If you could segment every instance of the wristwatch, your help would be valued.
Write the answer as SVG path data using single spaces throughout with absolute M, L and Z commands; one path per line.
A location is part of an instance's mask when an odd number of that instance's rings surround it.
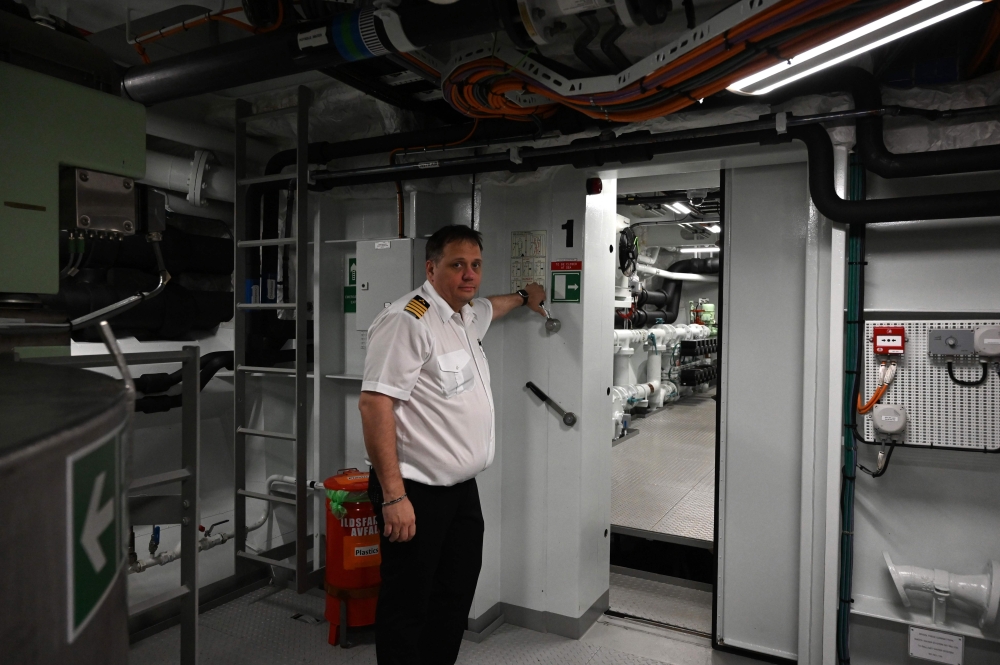
M 521 296 L 523 300 L 522 305 L 523 306 L 527 305 L 529 296 L 528 292 L 524 289 L 520 289 L 516 291 L 516 294 Z

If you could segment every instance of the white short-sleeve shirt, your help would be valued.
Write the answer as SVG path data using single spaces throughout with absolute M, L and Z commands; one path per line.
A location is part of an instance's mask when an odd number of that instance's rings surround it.
M 362 390 L 381 393 L 396 399 L 394 410 L 397 432 L 397 451 L 402 477 L 429 485 L 450 486 L 474 477 L 492 463 L 495 449 L 494 414 L 489 368 L 481 342 L 492 321 L 492 305 L 487 298 L 477 298 L 456 313 L 426 280 L 423 285 L 393 303 L 376 318 L 369 329 Z

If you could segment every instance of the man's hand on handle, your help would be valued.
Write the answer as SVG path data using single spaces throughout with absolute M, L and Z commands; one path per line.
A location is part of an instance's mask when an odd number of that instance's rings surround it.
M 545 299 L 545 290 L 543 286 L 535 283 L 530 283 L 525 286 L 528 296 L 527 307 L 543 316 L 547 318 L 547 315 L 541 306 Z
M 398 503 L 388 506 L 381 507 L 385 527 L 384 534 L 391 542 L 406 542 L 412 540 L 416 534 L 415 515 L 413 507 L 407 497 Z

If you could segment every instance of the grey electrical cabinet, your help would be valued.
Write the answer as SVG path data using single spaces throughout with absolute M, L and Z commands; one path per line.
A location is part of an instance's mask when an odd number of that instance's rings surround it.
M 356 329 L 366 331 L 379 313 L 393 302 L 422 284 L 425 279 L 425 239 L 401 238 L 388 240 L 366 240 L 357 242 L 357 290 Z

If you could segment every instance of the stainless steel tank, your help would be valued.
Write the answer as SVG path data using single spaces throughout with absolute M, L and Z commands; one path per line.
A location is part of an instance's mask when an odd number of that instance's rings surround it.
M 93 372 L 33 363 L 0 361 L 0 554 L 0 663 L 79 665 L 126 665 L 128 652 L 126 573 L 127 541 L 125 440 L 129 416 L 124 383 Z

